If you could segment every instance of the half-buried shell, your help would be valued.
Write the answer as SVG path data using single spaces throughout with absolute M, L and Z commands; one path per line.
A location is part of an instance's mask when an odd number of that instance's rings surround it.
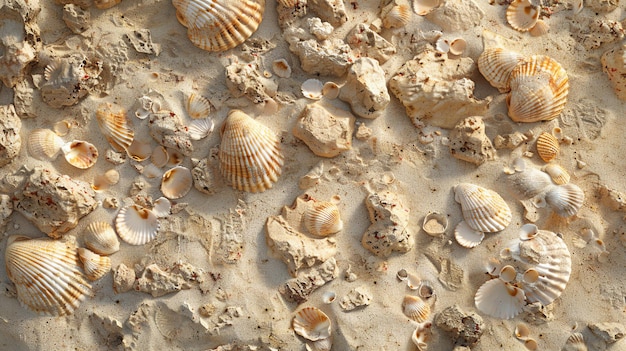
M 480 72 L 491 85 L 496 88 L 502 93 L 510 91 L 510 86 L 509 84 L 512 72 L 515 67 L 524 61 L 524 56 L 516 52 L 500 48 L 486 48 L 478 58 L 477 65 Z
M 584 193 L 581 188 L 574 184 L 570 183 L 553 187 L 545 194 L 545 201 L 553 210 L 556 214 L 562 217 L 570 217 L 575 215 L 583 205 L 584 199 Z
M 479 311 L 496 318 L 507 319 L 511 319 L 520 313 L 525 303 L 525 295 L 523 290 L 515 286 L 500 279 L 491 279 L 483 284 L 478 290 L 475 295 L 475 304 Z
M 114 229 L 108 222 L 92 222 L 87 226 L 84 238 L 85 246 L 96 253 L 103 255 L 109 255 L 119 251 L 120 244 Z
M 456 201 L 461 204 L 464 219 L 471 228 L 477 231 L 484 232 L 497 232 L 502 230 L 511 223 L 512 215 L 509 207 L 499 194 L 491 190 L 469 183 L 463 183 L 458 185 L 454 188 Z
M 329 317 L 321 310 L 315 307 L 306 307 L 297 312 L 292 322 L 292 327 L 297 334 L 308 340 L 314 341 L 328 338 L 331 334 L 331 322 Z
M 192 93 L 185 97 L 185 108 L 189 116 L 193 119 L 203 119 L 208 118 L 211 110 L 211 103 L 207 99 L 200 95 Z
M 130 146 L 134 138 L 134 131 L 127 117 L 126 109 L 116 104 L 110 103 L 103 103 L 97 108 L 96 117 L 100 130 L 107 140 L 116 151 L 121 152 L 126 151 Z
M 339 209 L 335 203 L 323 201 L 324 202 L 315 202 L 308 207 L 304 214 L 304 225 L 311 234 L 324 237 L 338 232 L 343 229 L 343 222 L 340 215 Z
M 77 251 L 80 260 L 83 264 L 83 268 L 88 279 L 92 281 L 98 280 L 111 270 L 111 259 L 106 256 L 101 256 L 85 248 L 78 248 Z
M 115 221 L 115 227 L 118 234 L 122 240 L 132 245 L 142 245 L 154 239 L 158 233 L 160 226 L 157 216 L 151 211 L 138 205 L 132 205 L 123 208 L 119 211 Z

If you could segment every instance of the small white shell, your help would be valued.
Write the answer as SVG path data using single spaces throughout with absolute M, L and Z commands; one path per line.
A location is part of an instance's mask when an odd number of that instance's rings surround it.
M 181 166 L 176 166 L 163 174 L 161 185 L 161 191 L 166 198 L 171 199 L 178 199 L 184 197 L 190 190 L 193 184 L 193 180 L 191 172 L 188 168 Z
M 458 244 L 464 247 L 468 248 L 472 248 L 477 246 L 481 243 L 484 238 L 484 233 L 480 231 L 476 231 L 469 226 L 466 221 L 461 221 L 456 227 L 454 233 L 455 238 Z
M 525 224 L 520 228 L 519 235 L 520 240 L 523 241 L 529 240 L 535 237 L 539 232 L 538 228 L 535 224 L 530 223 L 526 224 Z
M 327 291 L 329 292 L 325 292 L 322 297 L 322 301 L 326 304 L 329 304 L 336 300 L 336 293 L 332 291 Z
M 491 279 L 483 284 L 478 290 L 475 295 L 475 303 L 478 310 L 490 316 L 503 319 L 511 319 L 521 312 L 525 302 L 525 295 L 523 290 L 503 281 L 500 279 Z
M 448 225 L 448 219 L 446 215 L 438 212 L 429 212 L 424 218 L 422 228 L 428 235 L 435 236 L 440 236 L 446 232 Z
M 456 201 L 461 204 L 464 219 L 471 228 L 477 231 L 486 232 L 497 232 L 502 230 L 511 223 L 512 214 L 510 209 L 500 195 L 493 191 L 470 183 L 463 183 L 458 185 L 454 188 Z
M 52 130 L 46 129 L 35 129 L 28 134 L 27 145 L 29 154 L 36 159 L 41 160 L 53 160 L 57 157 L 60 150 L 64 143 L 64 141 L 56 134 Z
M 535 283 L 539 280 L 540 276 L 540 272 L 533 268 L 528 268 L 522 275 L 522 281 L 527 284 L 533 284 Z
M 185 108 L 190 118 L 195 119 L 203 119 L 208 118 L 211 110 L 211 103 L 207 99 L 200 95 L 192 93 L 184 97 L 185 104 Z
M 517 276 L 517 272 L 515 268 L 513 266 L 509 265 L 505 265 L 500 270 L 498 278 L 505 282 L 505 283 L 509 283 L 515 280 Z
M 158 233 L 160 225 L 156 215 L 151 211 L 138 205 L 132 205 L 121 209 L 116 217 L 115 226 L 117 232 L 122 240 L 132 245 L 142 245 L 154 239 Z
M 411 319 L 419 323 L 425 322 L 430 316 L 431 310 L 430 305 L 425 302 L 421 297 L 413 295 L 406 295 L 403 300 L 402 305 L 402 310 L 405 315 Z
M 202 119 L 195 119 L 190 122 L 188 126 L 188 131 L 189 135 L 192 140 L 200 140 L 205 138 L 211 134 L 214 129 L 214 123 L 212 118 L 204 118 Z
M 449 52 L 450 48 L 450 42 L 448 39 L 441 37 L 435 43 L 435 50 L 440 53 L 444 54 Z
M 309 351 L 330 351 L 332 347 L 332 337 L 327 338 L 313 341 L 307 341 L 306 344 L 306 350 Z
M 507 9 L 506 14 L 507 22 L 516 30 L 523 32 L 527 31 L 534 27 L 538 20 L 539 16 L 539 7 L 534 5 L 528 0 L 513 0 Z
M 54 133 L 59 136 L 64 136 L 68 134 L 71 128 L 72 130 L 73 126 L 68 120 L 62 120 L 54 123 L 53 128 Z
M 421 282 L 421 278 L 415 274 L 408 274 L 407 277 L 406 281 L 407 283 L 407 287 L 412 290 L 416 290 L 419 289 L 419 286 Z
M 428 343 L 431 338 L 431 329 L 432 323 L 428 322 L 424 323 L 420 323 L 412 334 L 411 339 L 416 347 L 418 351 L 426 351 L 428 347 Z
M 542 169 L 543 171 L 550 175 L 553 182 L 559 185 L 567 184 L 570 180 L 570 176 L 566 169 L 559 165 L 554 163 L 546 164 Z
M 576 215 L 576 214 L 582 206 L 584 201 L 584 192 L 577 185 L 570 183 L 553 187 L 545 194 L 545 201 L 553 210 L 557 214 L 562 217 L 570 217 Z
M 61 149 L 64 154 L 66 161 L 76 168 L 82 169 L 86 169 L 92 167 L 96 163 L 98 156 L 98 151 L 94 145 L 86 141 L 74 140 L 63 145 Z
M 583 335 L 580 333 L 572 333 L 561 350 L 562 351 L 587 351 L 588 349 L 585 343 Z
M 547 132 L 542 132 L 538 137 L 536 142 L 536 146 L 537 152 L 541 159 L 548 163 L 557 157 L 560 151 L 560 147 L 558 139 L 553 135 Z
M 92 222 L 87 227 L 84 236 L 85 245 L 91 250 L 102 255 L 110 255 L 118 251 L 120 244 L 114 229 L 109 223 L 103 222 Z
M 437 7 L 442 3 L 442 0 L 413 0 L 413 8 L 415 13 L 421 16 L 425 16 Z
M 553 186 L 552 180 L 548 174 L 532 167 L 528 167 L 522 172 L 516 173 L 508 177 L 508 183 L 512 192 L 520 199 L 528 199 L 536 196 L 544 192 L 549 187 Z
M 324 84 L 322 90 L 322 94 L 325 98 L 330 99 L 336 99 L 338 96 L 340 92 L 340 86 L 336 83 L 330 81 L 325 83 Z
M 341 218 L 339 209 L 336 204 L 329 202 L 315 202 L 309 206 L 305 212 L 303 218 L 305 226 L 310 233 L 316 236 L 326 237 L 326 236 L 337 233 L 343 229 L 343 222 Z
M 170 215 L 171 213 L 171 202 L 165 197 L 161 197 L 154 201 L 154 205 L 152 211 L 158 218 L 164 218 Z
M 453 55 L 462 55 L 466 49 L 467 47 L 467 43 L 465 39 L 461 38 L 456 38 L 450 42 L 449 49 L 449 53 Z
M 77 251 L 80 260 L 83 264 L 83 268 L 88 279 L 92 281 L 98 280 L 111 270 L 111 259 L 106 256 L 101 256 L 87 249 L 83 248 L 78 248 Z
M 274 72 L 278 77 L 285 78 L 290 78 L 292 73 L 292 70 L 289 64 L 286 60 L 281 58 L 274 61 L 273 60 L 272 67 Z
M 316 79 L 308 79 L 302 83 L 301 90 L 304 97 L 314 100 L 318 100 L 322 98 L 323 94 L 323 84 L 320 80 Z
M 134 131 L 127 117 L 126 110 L 117 104 L 107 103 L 103 103 L 97 107 L 96 115 L 99 127 L 102 133 L 114 149 L 119 152 L 125 151 L 131 144 L 134 138 Z
M 329 317 L 319 309 L 315 307 L 305 307 L 298 311 L 292 322 L 292 327 L 297 334 L 308 340 L 315 341 L 329 338 L 331 334 L 331 322 Z

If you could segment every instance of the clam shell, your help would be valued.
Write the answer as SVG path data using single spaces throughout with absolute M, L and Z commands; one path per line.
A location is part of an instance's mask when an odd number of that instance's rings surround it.
M 304 97 L 314 100 L 318 100 L 322 98 L 323 94 L 323 84 L 320 80 L 316 79 L 307 79 L 302 83 L 301 90 Z
M 551 178 L 553 182 L 559 185 L 567 184 L 570 180 L 570 176 L 566 169 L 561 166 L 557 164 L 551 163 L 543 167 L 542 170 L 548 174 Z
M 176 166 L 163 174 L 161 184 L 161 191 L 166 198 L 171 199 L 178 199 L 184 197 L 190 190 L 193 184 L 193 180 L 191 172 L 188 168 L 181 166 Z
M 80 260 L 83 264 L 83 268 L 88 279 L 92 281 L 98 280 L 111 270 L 111 259 L 106 256 L 101 256 L 87 249 L 83 248 L 78 248 L 77 251 Z
M 116 231 L 122 240 L 132 245 L 142 245 L 154 239 L 158 233 L 160 226 L 157 216 L 151 211 L 138 205 L 132 205 L 121 209 L 116 217 L 115 224 Z
M 448 225 L 448 219 L 446 215 L 438 212 L 429 212 L 424 218 L 422 228 L 428 235 L 433 236 L 440 236 L 446 232 Z
M 531 338 L 527 338 L 524 342 L 524 345 L 526 349 L 531 351 L 535 351 L 539 348 L 538 347 L 537 341 Z
M 468 248 L 472 248 L 477 246 L 481 243 L 484 238 L 484 233 L 481 231 L 477 231 L 471 228 L 466 221 L 461 221 L 456 227 L 454 233 L 455 238 L 458 244 L 464 247 Z
M 173 5 L 176 9 L 177 18 L 180 23 L 188 29 L 187 33 L 188 37 L 195 46 L 208 51 L 223 51 L 236 47 L 250 37 L 257 29 L 262 19 L 265 6 L 265 0 L 172 0 Z
M 140 162 L 144 161 L 151 156 L 153 150 L 150 141 L 141 141 L 136 139 L 132 141 L 132 142 L 126 150 L 127 154 L 134 160 Z
M 64 143 L 64 141 L 55 133 L 51 130 L 47 129 L 34 129 L 28 136 L 27 145 L 29 154 L 36 159 L 41 160 L 52 160 L 56 158 Z
M 78 267 L 78 260 L 75 245 L 57 240 L 41 239 L 33 239 L 23 236 L 12 236 L 8 238 L 5 254 L 5 264 L 8 278 L 15 284 L 18 300 L 24 305 L 36 312 L 54 315 L 67 315 L 72 313 L 86 296 L 92 293 L 91 287 Z
M 562 348 L 561 351 L 587 351 L 588 349 L 585 343 L 583 335 L 580 333 L 572 333 Z
M 340 87 L 337 83 L 331 82 L 330 81 L 323 84 L 322 94 L 325 98 L 330 99 L 336 99 L 338 96 L 340 92 Z
M 553 210 L 557 214 L 562 217 L 570 217 L 575 215 L 582 206 L 584 201 L 584 192 L 577 185 L 570 183 L 553 187 L 545 194 L 545 201 Z
M 449 52 L 450 48 L 450 42 L 448 39 L 441 37 L 435 42 L 435 50 L 440 53 L 444 54 Z
M 544 35 L 548 33 L 550 28 L 546 21 L 539 19 L 535 25 L 528 31 L 530 35 L 535 37 Z
M 475 304 L 479 311 L 495 318 L 508 319 L 514 318 L 522 311 L 525 301 L 525 294 L 523 290 L 515 286 L 500 279 L 491 279 L 483 284 L 477 291 L 475 295 Z
M 211 110 L 211 103 L 207 99 L 200 95 L 192 93 L 185 97 L 185 108 L 190 118 L 195 119 L 203 119 L 208 118 Z
M 442 0 L 413 0 L 413 9 L 415 13 L 421 16 L 425 16 L 437 7 L 442 3 Z
M 84 236 L 85 246 L 96 253 L 103 255 L 110 255 L 118 251 L 120 244 L 114 229 L 109 223 L 103 222 L 92 222 L 87 227 Z
M 384 28 L 400 28 L 405 26 L 409 23 L 412 14 L 410 6 L 408 2 L 400 0 L 396 0 L 391 3 L 387 8 L 383 9 L 382 22 Z
M 455 186 L 455 200 L 461 204 L 464 219 L 471 228 L 477 231 L 486 232 L 497 232 L 503 230 L 511 221 L 512 215 L 509 207 L 499 194 L 491 190 L 473 184 L 465 183 Z
M 516 326 L 515 331 L 514 333 L 516 338 L 520 340 L 525 340 L 529 337 L 530 333 L 530 329 L 529 328 L 526 324 L 522 323 L 518 323 Z
M 520 229 L 519 234 L 519 238 L 522 242 L 523 241 L 529 240 L 533 238 L 539 233 L 539 229 L 538 228 L 535 224 L 529 223 L 528 224 L 524 224 Z
M 480 72 L 491 85 L 496 88 L 502 93 L 510 91 L 510 78 L 514 68 L 524 61 L 524 56 L 516 52 L 500 48 L 486 48 L 477 59 L 477 65 Z
M 127 117 L 126 109 L 116 104 L 110 103 L 104 103 L 99 105 L 96 112 L 96 117 L 100 130 L 107 140 L 115 150 L 119 152 L 126 151 L 130 146 L 134 138 L 134 131 Z
M 202 119 L 195 119 L 190 122 L 188 126 L 188 131 L 189 135 L 192 140 L 200 140 L 205 138 L 211 134 L 214 128 L 214 121 L 210 118 L 204 118 Z
M 98 151 L 94 145 L 85 141 L 74 140 L 63 145 L 61 149 L 64 154 L 66 161 L 76 168 L 82 169 L 86 169 L 92 167 L 96 163 L 98 155 Z
M 331 322 L 328 316 L 321 310 L 315 307 L 305 307 L 298 311 L 292 322 L 292 327 L 297 334 L 308 340 L 315 341 L 329 338 L 331 334 Z
M 420 323 L 412 334 L 411 339 L 414 344 L 417 348 L 418 351 L 426 351 L 428 347 L 428 343 L 430 340 L 432 335 L 431 332 L 432 323 L 428 322 L 424 323 Z
M 218 154 L 220 172 L 230 185 L 236 189 L 251 192 L 262 192 L 272 187 L 273 183 L 277 181 L 282 171 L 283 157 L 280 148 L 280 141 L 276 134 L 267 127 L 253 119 L 241 111 L 233 110 L 229 114 L 221 130 L 222 139 Z
M 418 289 L 418 294 L 421 298 L 425 299 L 429 299 L 435 295 L 434 288 L 432 282 L 427 280 L 422 280 L 419 285 Z
M 403 300 L 402 305 L 402 310 L 405 315 L 411 319 L 419 323 L 425 322 L 430 316 L 431 310 L 430 305 L 425 302 L 421 297 L 413 295 L 406 295 Z
M 507 9 L 506 14 L 507 22 L 516 30 L 523 32 L 528 31 L 535 26 L 539 18 L 539 7 L 534 5 L 528 0 L 513 0 Z
M 547 132 L 542 132 L 538 137 L 536 142 L 536 146 L 537 152 L 541 159 L 547 162 L 554 160 L 558 155 L 560 151 L 560 147 L 558 139 L 553 135 Z
M 332 291 L 327 291 L 329 292 L 325 292 L 322 297 L 322 301 L 326 304 L 329 304 L 336 300 L 336 293 Z
M 323 237 L 340 232 L 343 228 L 343 222 L 341 218 L 339 209 L 336 204 L 329 202 L 315 202 L 308 207 L 304 214 L 304 218 L 303 218 L 305 226 L 310 233 L 314 235 Z
M 272 67 L 274 72 L 278 77 L 285 78 L 290 78 L 291 74 L 292 74 L 292 70 L 289 64 L 286 60 L 281 58 L 274 61 L 273 60 Z
M 546 56 L 534 55 L 525 62 L 515 67 L 511 74 L 510 83 L 511 92 L 507 96 L 508 113 L 511 119 L 516 122 L 534 122 L 551 120 L 557 117 L 563 110 L 567 101 L 569 86 L 567 73 L 558 62 Z
M 465 51 L 467 47 L 467 43 L 465 39 L 461 38 L 456 38 L 450 42 L 449 53 L 453 55 L 462 55 L 464 51 Z

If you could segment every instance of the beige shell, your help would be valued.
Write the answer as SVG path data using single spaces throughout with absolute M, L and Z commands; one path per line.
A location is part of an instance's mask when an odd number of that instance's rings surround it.
M 465 39 L 461 38 L 455 38 L 450 42 L 449 49 L 449 53 L 453 55 L 462 55 L 465 51 L 467 47 L 467 43 Z
M 527 350 L 531 351 L 535 351 L 538 349 L 538 345 L 537 341 L 532 338 L 528 338 L 524 341 L 524 345 Z
M 495 318 L 510 319 L 518 315 L 522 310 L 525 303 L 525 294 L 523 290 L 515 286 L 500 279 L 491 279 L 483 284 L 477 291 L 475 295 L 475 304 L 479 311 Z
M 552 187 L 545 195 L 545 201 L 553 210 L 556 214 L 562 217 L 570 217 L 576 215 L 576 214 L 582 206 L 584 201 L 584 193 L 581 188 L 574 184 L 569 183 L 567 184 Z
M 486 48 L 477 59 L 477 65 L 480 72 L 491 85 L 496 88 L 502 93 L 510 91 L 510 87 L 509 82 L 514 68 L 524 61 L 524 56 L 516 52 L 500 48 Z
M 337 98 L 340 92 L 340 88 L 341 88 L 337 83 L 330 81 L 325 83 L 324 84 L 322 90 L 322 94 L 325 98 L 329 99 L 333 99 Z
M 118 251 L 120 244 L 114 229 L 108 222 L 92 222 L 87 226 L 84 238 L 85 246 L 96 253 L 103 255 L 110 255 Z
M 524 323 L 518 323 L 516 326 L 514 333 L 515 337 L 520 340 L 526 340 L 530 335 L 530 330 L 528 326 Z
M 553 135 L 547 132 L 542 132 L 538 137 L 536 143 L 537 154 L 538 154 L 540 158 L 546 162 L 549 162 L 555 159 L 558 155 L 560 151 L 560 147 L 558 139 Z
M 477 246 L 481 243 L 484 238 L 484 233 L 481 231 L 477 231 L 471 228 L 466 221 L 462 221 L 455 227 L 454 234 L 455 238 L 458 244 L 466 248 L 472 248 Z
M 107 9 L 112 7 L 120 3 L 123 0 L 94 0 L 94 5 L 99 9 Z
M 516 279 L 517 275 L 517 271 L 516 271 L 515 267 L 514 267 L 510 265 L 506 265 L 501 268 L 499 273 L 498 278 L 506 283 L 508 283 L 512 282 Z
M 425 322 L 430 317 L 431 309 L 429 304 L 424 301 L 421 297 L 413 295 L 406 295 L 403 300 L 402 305 L 402 310 L 405 315 L 411 319 L 419 323 Z
M 448 227 L 449 222 L 448 221 L 447 215 L 436 212 L 429 212 L 424 218 L 422 225 L 422 229 L 430 236 L 440 236 L 444 234 Z
M 507 22 L 516 30 L 523 32 L 528 31 L 535 26 L 539 18 L 539 7 L 534 5 L 528 0 L 513 0 L 507 9 L 506 14 Z
M 425 16 L 426 15 L 439 6 L 443 1 L 444 0 L 413 0 L 413 8 L 415 13 L 421 16 Z
M 588 349 L 585 343 L 583 335 L 580 333 L 572 333 L 569 337 L 564 345 L 561 350 L 562 351 L 587 351 Z
M 385 8 L 383 10 L 382 18 L 383 28 L 399 28 L 403 27 L 407 25 L 411 19 L 412 14 L 410 4 L 405 0 L 395 0 Z
M 166 198 L 171 199 L 178 199 L 184 197 L 190 190 L 193 184 L 193 180 L 191 172 L 188 168 L 181 166 L 176 166 L 163 174 L 161 184 L 161 191 Z
M 278 77 L 285 78 L 290 78 L 291 74 L 292 74 L 292 70 L 288 62 L 283 58 L 273 61 L 272 65 L 273 71 Z
M 540 55 L 534 55 L 523 63 L 515 67 L 511 74 L 510 83 L 511 92 L 507 96 L 508 113 L 511 119 L 516 122 L 534 122 L 551 120 L 557 117 L 563 110 L 567 101 L 569 86 L 567 73 L 559 63 L 549 57 Z
M 433 323 L 427 322 L 425 323 L 420 323 L 413 332 L 411 336 L 412 341 L 417 348 L 418 351 L 426 351 L 428 347 L 428 343 L 432 336 L 431 328 Z
M 307 79 L 302 83 L 301 87 L 301 91 L 304 97 L 314 100 L 320 100 L 323 95 L 323 90 L 324 84 L 320 80 L 316 79 Z
M 72 313 L 86 296 L 92 293 L 91 286 L 86 280 L 84 274 L 79 270 L 76 248 L 72 243 L 46 239 L 31 239 L 25 236 L 12 236 L 8 238 L 5 254 L 5 265 L 8 278 L 15 284 L 18 300 L 24 305 L 36 312 L 52 315 L 67 315 Z
M 96 163 L 98 156 L 98 151 L 94 145 L 86 141 L 74 140 L 63 145 L 61 149 L 64 154 L 66 161 L 76 168 L 82 169 L 86 169 L 92 167 Z
M 510 190 L 520 199 L 528 199 L 536 196 L 542 193 L 549 187 L 553 185 L 551 178 L 547 173 L 543 172 L 538 169 L 530 167 L 526 167 L 525 171 L 516 173 L 507 178 Z
M 64 143 L 62 139 L 50 129 L 36 129 L 29 132 L 27 143 L 28 151 L 31 156 L 39 160 L 53 160 L 57 157 L 60 150 Z
M 292 327 L 297 334 L 308 340 L 315 341 L 329 338 L 331 334 L 331 322 L 329 317 L 321 310 L 315 307 L 305 307 L 298 311 L 292 322 Z
M 566 169 L 557 164 L 551 163 L 546 165 L 541 169 L 545 172 L 550 176 L 553 182 L 559 185 L 566 184 L 570 182 L 570 176 Z
M 473 184 L 463 183 L 458 185 L 454 188 L 456 201 L 461 204 L 464 219 L 471 228 L 477 231 L 486 232 L 497 232 L 502 230 L 511 223 L 512 215 L 509 207 L 499 194 L 491 190 Z
M 224 51 L 235 47 L 242 43 L 254 33 L 261 22 L 265 7 L 265 0 L 173 0 L 172 3 L 175 8 L 178 21 L 188 29 L 187 33 L 188 37 L 195 46 L 208 51 Z
M 114 103 L 104 103 L 99 105 L 96 112 L 96 116 L 100 130 L 107 140 L 116 151 L 121 152 L 126 151 L 130 146 L 134 138 L 134 131 L 127 117 L 126 109 Z
M 83 264 L 83 268 L 88 279 L 92 281 L 98 280 L 111 270 L 111 259 L 106 256 L 101 256 L 87 249 L 83 248 L 78 248 L 77 251 L 80 260 Z
M 329 202 L 315 202 L 307 208 L 304 214 L 304 218 L 303 218 L 305 226 L 310 233 L 314 235 L 323 237 L 340 232 L 343 228 L 343 222 L 341 218 L 339 209 L 335 203 Z
M 307 341 L 306 346 L 306 350 L 309 351 L 330 351 L 332 347 L 332 337 L 327 338 L 314 341 Z
M 156 215 L 151 211 L 138 205 L 131 205 L 121 209 L 116 217 L 115 224 L 116 231 L 122 240 L 132 245 L 142 245 L 154 239 L 157 235 L 160 228 L 160 224 Z
M 164 218 L 170 215 L 171 213 L 171 209 L 172 205 L 170 201 L 166 198 L 165 197 L 161 197 L 154 201 L 152 212 L 159 218 Z
M 272 187 L 273 183 L 277 181 L 282 171 L 283 157 L 280 147 L 280 140 L 272 130 L 239 110 L 231 110 L 221 129 L 221 142 L 218 154 L 220 172 L 229 184 L 236 189 L 251 192 L 262 192 Z
M 153 151 L 151 155 L 151 161 L 155 166 L 159 168 L 163 167 L 168 163 L 169 159 L 169 154 L 166 148 L 162 146 L 157 146 Z
M 195 93 L 192 93 L 185 97 L 185 108 L 190 118 L 195 119 L 203 119 L 208 118 L 211 110 L 211 103 L 204 97 Z
M 284 7 L 289 8 L 295 7 L 301 0 L 277 0 L 277 3 Z
M 118 171 L 114 169 L 110 169 L 103 174 L 97 174 L 94 179 L 92 186 L 93 189 L 97 191 L 103 190 L 107 188 L 111 185 L 117 184 L 119 182 L 120 176 Z
M 535 37 L 544 35 L 548 33 L 550 28 L 548 24 L 543 20 L 539 19 L 537 22 L 529 31 L 530 35 Z
M 205 138 L 213 132 L 214 128 L 214 123 L 212 118 L 204 118 L 200 119 L 195 119 L 190 122 L 187 128 L 189 136 L 192 140 L 200 140 Z

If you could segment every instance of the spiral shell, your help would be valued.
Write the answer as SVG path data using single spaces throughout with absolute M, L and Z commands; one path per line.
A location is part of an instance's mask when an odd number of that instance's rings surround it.
M 461 204 L 464 219 L 471 228 L 477 231 L 484 232 L 497 232 L 502 230 L 511 223 L 512 214 L 510 209 L 500 195 L 493 191 L 479 186 L 467 183 L 463 183 L 454 188 L 456 201 Z
M 305 307 L 298 311 L 292 322 L 293 330 L 299 335 L 308 340 L 315 341 L 329 338 L 331 334 L 331 322 L 329 317 L 321 310 L 315 307 Z
M 116 104 L 110 103 L 104 103 L 99 105 L 96 112 L 96 117 L 100 130 L 107 140 L 116 151 L 121 152 L 126 151 L 130 146 L 134 138 L 134 132 L 127 117 L 126 109 Z
M 66 161 L 76 168 L 82 169 L 86 169 L 92 167 L 96 163 L 98 155 L 98 151 L 94 145 L 85 141 L 74 140 L 74 141 L 66 143 L 61 148 L 64 154 Z
M 537 152 L 541 159 L 547 162 L 554 160 L 558 155 L 560 151 L 560 147 L 558 139 L 553 135 L 547 132 L 542 132 L 537 139 L 536 146 Z
M 151 211 L 138 205 L 133 205 L 123 208 L 119 211 L 115 221 L 115 227 L 118 234 L 122 240 L 132 245 L 142 245 L 154 239 L 158 233 L 160 226 L 157 216 Z
M 430 305 L 425 302 L 421 297 L 413 295 L 406 295 L 403 300 L 402 305 L 402 309 L 404 314 L 411 319 L 419 323 L 425 322 L 430 316 L 431 310 Z
M 502 93 L 510 91 L 510 86 L 509 84 L 512 72 L 515 67 L 524 61 L 524 57 L 519 53 L 501 48 L 486 48 L 478 58 L 477 65 L 480 72 L 491 85 L 496 88 Z
M 92 281 L 98 280 L 111 270 L 111 259 L 106 256 L 101 256 L 87 249 L 83 248 L 78 248 L 77 251 L 80 260 L 83 264 L 83 268 L 88 279 Z
M 304 214 L 304 225 L 311 234 L 324 237 L 338 232 L 343 229 L 343 222 L 341 219 L 339 209 L 336 204 L 329 202 L 316 202 L 307 208 Z
M 162 174 L 161 191 L 166 198 L 171 199 L 178 199 L 184 197 L 191 189 L 193 182 L 191 171 L 187 168 L 182 166 L 177 166 Z
M 528 31 L 535 26 L 539 18 L 539 7 L 534 5 L 528 0 L 513 0 L 507 9 L 506 14 L 507 22 L 516 30 L 523 32 Z
M 108 222 L 92 222 L 87 227 L 84 236 L 85 246 L 96 253 L 103 255 L 109 255 L 119 251 L 120 244 L 114 229 Z
M 33 157 L 39 160 L 52 160 L 56 158 L 64 143 L 62 139 L 50 129 L 35 129 L 28 134 L 27 145 L 29 154 Z

